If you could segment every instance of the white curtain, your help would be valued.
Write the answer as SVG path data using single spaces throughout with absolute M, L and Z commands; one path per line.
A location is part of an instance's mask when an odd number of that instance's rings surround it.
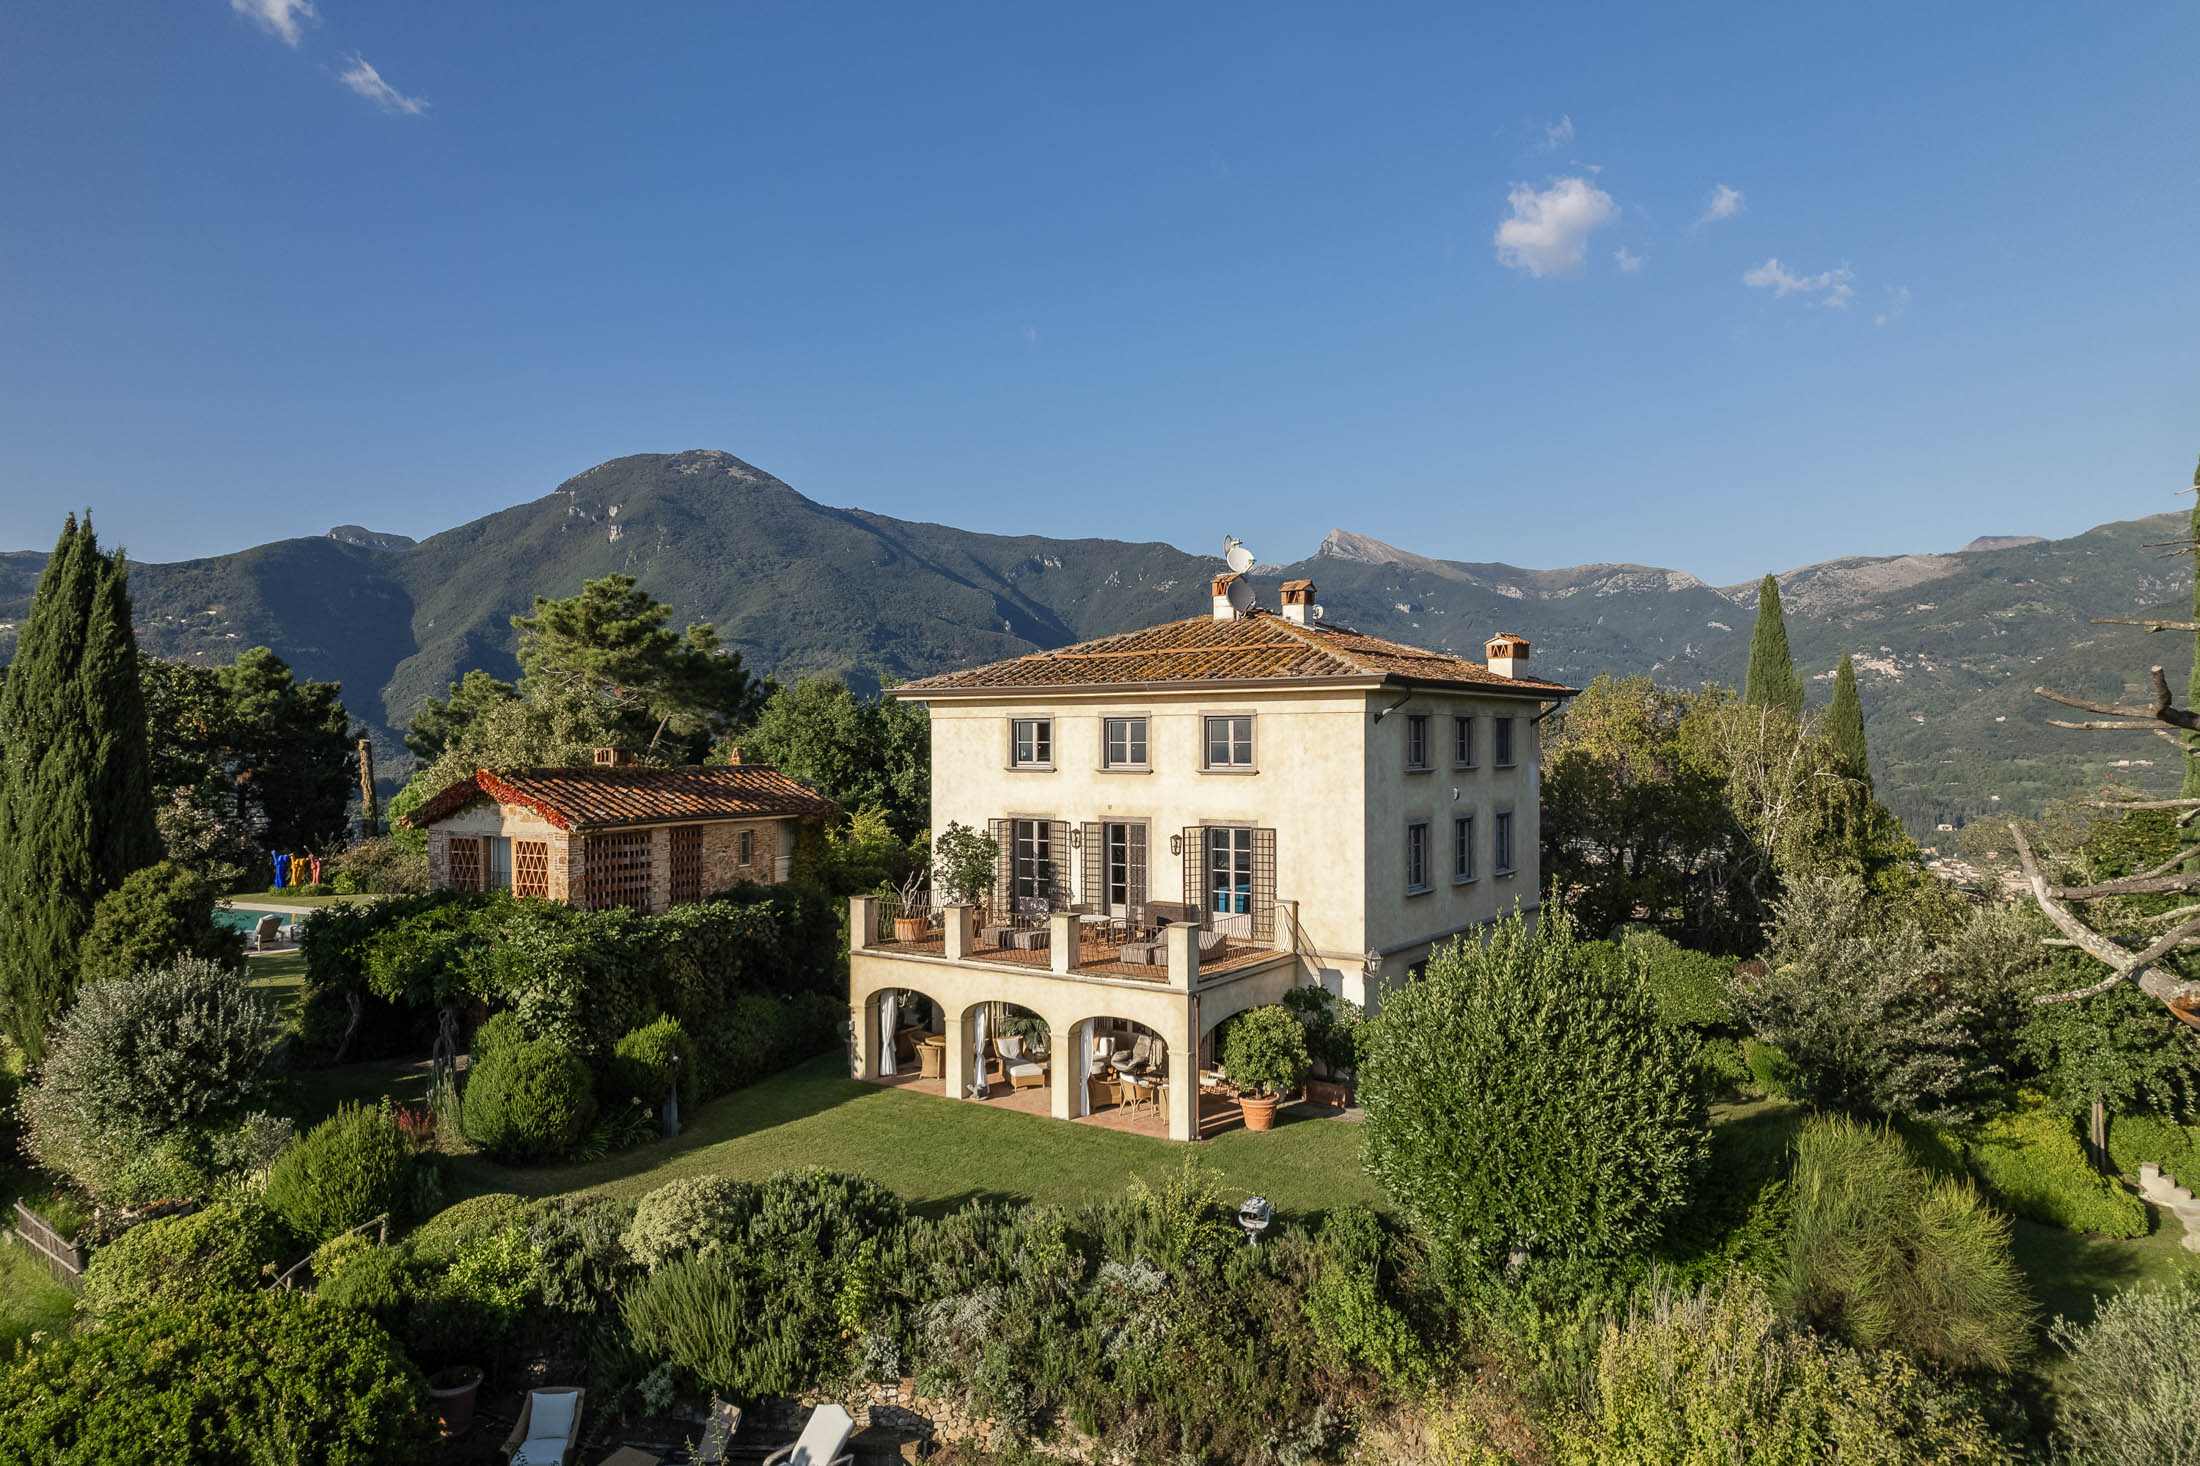
M 990 1096 L 986 1073 L 986 1053 L 990 1004 L 981 1004 L 976 1010 L 973 1041 L 973 1079 L 970 1092 L 974 1097 L 982 1099 Z
M 880 995 L 879 1002 L 881 1049 L 878 1071 L 881 1076 L 897 1075 L 896 1043 L 899 1009 L 898 994 L 890 989 Z
M 1090 1114 L 1090 1090 L 1089 1081 L 1091 1073 L 1094 1041 L 1091 1020 L 1078 1024 L 1073 1031 L 1071 1047 L 1075 1057 L 1074 1082 L 1074 1113 L 1081 1117 Z

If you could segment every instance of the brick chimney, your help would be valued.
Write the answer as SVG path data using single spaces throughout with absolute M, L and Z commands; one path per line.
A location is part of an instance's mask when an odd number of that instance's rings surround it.
M 600 747 L 594 750 L 593 762 L 596 767 L 622 767 L 634 765 L 635 760 L 634 754 L 629 750 L 622 748 Z
M 1240 613 L 1232 595 L 1233 590 L 1241 578 L 1236 572 L 1224 572 L 1213 577 L 1211 587 L 1213 619 L 1218 622 L 1239 620 Z M 1243 590 L 1236 592 L 1242 596 Z
M 1517 635 L 1502 633 L 1490 639 L 1485 646 L 1488 669 L 1494 674 L 1508 678 L 1516 678 L 1524 675 L 1524 665 L 1530 656 L 1530 643 Z
M 736 745 L 730 750 L 727 762 L 731 766 L 739 766 L 743 764 L 743 753 L 740 747 Z
M 1309 578 L 1284 582 L 1281 588 L 1282 614 L 1289 623 L 1306 626 L 1314 617 L 1314 597 L 1317 589 Z

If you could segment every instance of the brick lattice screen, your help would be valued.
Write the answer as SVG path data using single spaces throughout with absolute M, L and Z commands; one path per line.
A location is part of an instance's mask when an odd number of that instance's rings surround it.
M 646 912 L 650 907 L 651 835 L 650 830 L 602 833 L 586 837 L 583 870 L 585 906 L 599 910 L 625 905 Z
M 548 841 L 515 841 L 513 847 L 513 892 L 514 896 L 545 898 L 549 895 L 550 862 Z
M 449 887 L 461 891 L 480 891 L 484 889 L 485 879 L 482 840 L 476 837 L 453 837 L 448 842 Z
M 703 828 L 699 824 L 670 827 L 668 849 L 669 879 L 668 900 L 673 903 L 699 901 L 703 893 Z

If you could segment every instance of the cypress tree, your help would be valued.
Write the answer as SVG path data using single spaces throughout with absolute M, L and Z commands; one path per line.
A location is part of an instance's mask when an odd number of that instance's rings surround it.
M 2181 795 L 2187 798 L 2200 798 L 2200 735 L 2187 734 L 2188 751 Z M 2196 635 L 2194 659 L 2188 686 L 2188 709 L 2200 705 L 2200 635 Z M 2193 480 L 2195 503 L 2189 521 L 2188 536 L 2200 545 L 2200 464 L 2196 464 Z M 2195 550 L 2196 569 L 2193 593 L 2193 619 L 2200 622 L 2200 550 Z
M 1844 650 L 1837 668 L 1832 699 L 1827 715 L 1824 732 L 1840 759 L 1869 789 L 1870 781 L 1864 724 L 1851 655 Z
M 88 513 L 82 524 L 70 515 L 34 596 L 0 700 L 0 1021 L 30 1061 L 43 1057 L 45 1029 L 66 1005 L 77 980 L 78 949 L 97 902 L 134 871 L 161 858 L 151 790 L 149 743 L 123 558 L 101 555 Z
M 1759 601 L 1743 695 L 1744 704 L 1756 706 L 1780 706 L 1799 716 L 1804 700 L 1804 686 L 1793 665 L 1781 605 L 1778 580 L 1768 573 L 1760 583 Z

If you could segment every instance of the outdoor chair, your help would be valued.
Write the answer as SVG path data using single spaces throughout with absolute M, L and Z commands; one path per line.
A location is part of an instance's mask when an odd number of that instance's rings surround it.
M 854 1420 L 842 1406 L 832 1403 L 816 1406 L 798 1440 L 764 1458 L 763 1466 L 848 1466 L 855 1458 L 845 1448 L 854 1430 Z
M 254 926 L 254 950 L 264 951 L 277 950 L 282 944 L 281 939 L 282 919 L 279 914 L 269 913 L 261 918 Z
M 1155 1041 L 1155 1037 L 1143 1034 L 1137 1037 L 1127 1058 L 1119 1057 L 1113 1062 L 1118 1074 L 1128 1077 L 1142 1073 L 1152 1065 Z
M 580 1387 L 557 1387 L 531 1391 L 523 1401 L 520 1414 L 503 1448 L 510 1466 L 567 1466 L 577 1458 L 585 1393 Z
M 1023 1038 L 1013 1035 L 1003 1035 L 994 1045 L 1012 1088 L 1044 1087 L 1047 1082 L 1046 1063 L 1025 1054 Z
M 718 1399 L 714 1395 L 703 1437 L 694 1454 L 694 1466 L 724 1466 L 731 1451 L 732 1443 L 742 1418 L 742 1409 Z

